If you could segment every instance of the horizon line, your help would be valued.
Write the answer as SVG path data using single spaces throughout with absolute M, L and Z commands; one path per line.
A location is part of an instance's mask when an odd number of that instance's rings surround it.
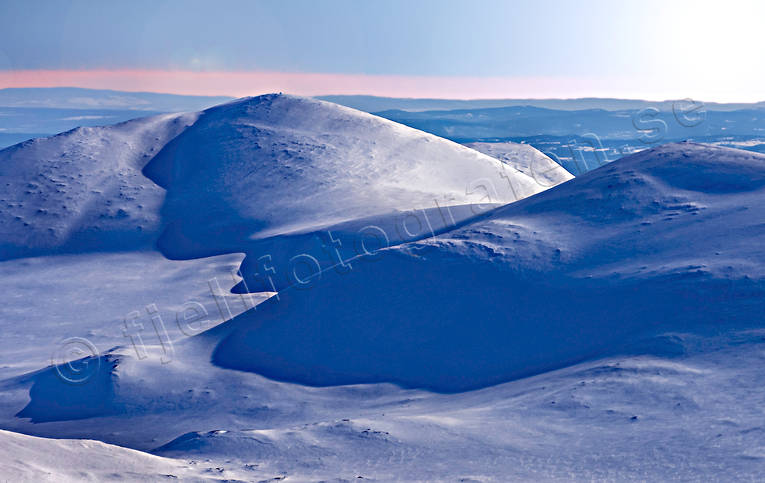
M 363 93 L 324 94 L 301 96 L 320 99 L 324 97 L 368 97 L 382 99 L 429 101 L 457 101 L 462 102 L 485 101 L 567 101 L 588 100 L 607 100 L 658 103 L 670 102 L 687 99 L 688 98 L 679 98 L 657 99 L 630 97 L 603 97 L 597 96 L 575 97 L 506 97 L 472 98 L 421 97 L 386 96 Z M 213 98 L 218 97 L 235 100 L 272 94 L 301 95 L 282 91 L 273 91 L 239 97 L 228 95 L 183 94 L 161 91 L 102 88 L 95 88 L 72 85 L 58 85 L 54 86 L 24 86 L 0 87 L 0 91 L 14 89 L 76 89 L 102 91 L 106 91 L 118 93 L 149 94 L 200 97 L 208 97 Z M 715 101 L 697 100 L 703 102 L 717 104 L 756 104 L 765 103 L 765 100 L 759 101 L 721 102 Z
M 313 97 L 341 95 L 392 98 L 467 101 L 494 100 L 551 100 L 608 99 L 660 102 L 681 99 L 693 99 L 722 104 L 734 103 L 753 104 L 765 102 L 744 93 L 734 98 L 729 97 L 730 90 L 725 88 L 725 97 L 697 88 L 692 92 L 683 92 L 684 88 L 668 86 L 664 81 L 655 86 L 656 79 L 571 77 L 481 77 L 459 76 L 413 76 L 386 74 L 349 74 L 264 71 L 211 71 L 140 69 L 105 69 L 83 70 L 54 69 L 0 70 L 0 88 L 75 88 L 108 90 L 128 92 L 240 98 L 277 92 Z

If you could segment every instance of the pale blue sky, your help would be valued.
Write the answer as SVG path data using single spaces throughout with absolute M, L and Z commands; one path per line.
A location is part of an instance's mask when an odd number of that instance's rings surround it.
M 146 68 L 192 68 L 415 75 L 507 75 L 584 74 L 630 70 L 653 53 L 654 34 L 646 20 L 659 11 L 651 2 L 584 1 L 409 0 L 375 1 L 197 1 L 92 1 L 39 0 L 3 1 L 0 7 L 0 42 L 15 69 Z
M 670 85 L 704 91 L 736 80 L 745 80 L 750 88 L 765 81 L 760 30 L 765 2 L 730 0 L 726 2 L 632 1 L 497 0 L 281 1 L 183 1 L 135 0 L 127 1 L 3 0 L 0 4 L 0 70 L 64 69 L 69 70 L 122 69 L 240 71 L 418 76 L 455 76 L 517 78 L 589 79 L 608 86 L 608 79 L 645 79 L 649 83 L 662 74 Z

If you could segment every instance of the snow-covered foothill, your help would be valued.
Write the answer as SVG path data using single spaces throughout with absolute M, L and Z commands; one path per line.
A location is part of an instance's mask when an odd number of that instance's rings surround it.
M 165 192 L 141 174 L 142 168 L 167 142 L 195 121 L 197 114 L 169 114 L 138 119 L 108 127 L 82 127 L 48 138 L 33 139 L 0 151 L 0 260 L 59 252 L 64 253 L 125 250 L 152 246 L 161 226 L 159 212 Z

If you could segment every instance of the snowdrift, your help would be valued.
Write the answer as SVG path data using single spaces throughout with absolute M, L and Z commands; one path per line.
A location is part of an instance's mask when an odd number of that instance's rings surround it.
M 201 336 L 220 340 L 212 358 L 220 366 L 255 372 L 274 379 L 318 386 L 386 381 L 444 392 L 463 391 L 511 380 L 597 355 L 627 350 L 627 342 L 675 330 L 714 331 L 723 327 L 748 327 L 760 325 L 764 306 L 762 216 L 765 211 L 765 156 L 736 150 L 683 143 L 665 146 L 627 157 L 546 192 L 495 210 L 479 220 L 431 239 L 405 244 L 347 262 L 351 269 L 323 271 L 299 287 L 289 289 L 247 313 Z M 667 350 L 664 341 L 654 349 Z
M 31 385 L 29 392 L 30 402 L 15 415 L 19 418 L 29 418 L 30 422 L 35 423 L 84 419 L 112 414 L 120 414 L 122 410 L 119 405 L 114 403 L 116 379 L 115 371 L 119 363 L 119 359 L 111 354 L 92 356 L 46 368 L 29 375 L 20 377 L 12 381 L 14 385 Z

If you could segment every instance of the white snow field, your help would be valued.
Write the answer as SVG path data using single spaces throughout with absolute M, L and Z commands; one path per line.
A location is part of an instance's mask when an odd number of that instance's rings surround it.
M 503 146 L 502 161 L 376 117 L 318 101 L 274 95 L 236 101 L 197 114 L 145 119 L 97 130 L 97 138 L 35 152 L 31 147 L 77 136 L 76 132 L 0 150 L 2 199 L 20 196 L 40 170 L 48 179 L 43 196 L 25 196 L 16 216 L 3 214 L 0 305 L 0 480 L 122 480 L 358 481 L 757 480 L 765 473 L 763 271 L 765 155 L 687 143 L 667 145 L 625 158 L 544 191 L 569 177 L 527 147 Z M 37 209 L 53 211 L 64 196 L 79 201 L 72 214 L 60 210 L 62 230 L 46 238 L 47 221 L 33 219 Z M 88 175 L 96 164 L 117 188 L 101 191 Z M 128 135 L 123 144 L 103 144 L 109 130 L 136 132 L 146 145 Z M 53 162 L 76 149 L 86 168 Z M 55 176 L 62 169 L 82 182 L 75 190 Z M 118 221 L 99 214 L 114 207 L 129 213 Z M 127 199 L 119 196 L 122 185 L 144 188 Z M 146 228 L 141 236 L 129 235 L 138 223 Z

